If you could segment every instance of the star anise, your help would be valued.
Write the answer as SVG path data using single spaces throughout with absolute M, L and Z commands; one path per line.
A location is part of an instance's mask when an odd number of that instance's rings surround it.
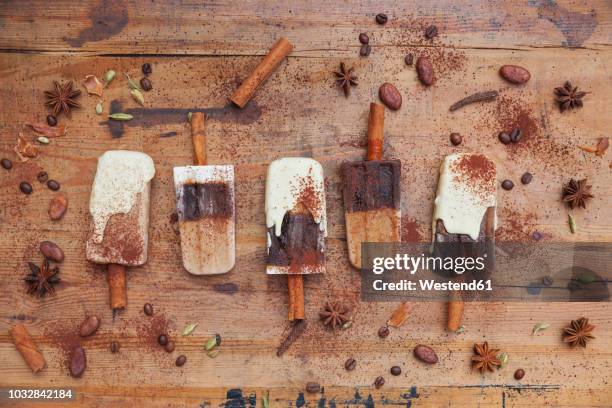
M 577 107 L 582 107 L 583 105 L 582 99 L 587 93 L 583 91 L 578 92 L 578 87 L 573 87 L 570 81 L 566 81 L 563 87 L 557 87 L 554 91 L 556 95 L 556 100 L 559 105 L 561 112 L 562 112 L 568 109 L 573 109 Z
M 588 319 L 583 317 L 577 320 L 572 320 L 570 326 L 564 328 L 563 333 L 563 341 L 569 343 L 572 348 L 578 345 L 585 347 L 588 341 L 595 338 L 591 333 L 595 327 L 595 326 L 589 324 Z
M 484 342 L 482 345 L 478 344 L 474 344 L 474 356 L 472 356 L 472 369 L 479 369 L 483 374 L 487 369 L 493 373 L 495 367 L 501 366 L 501 361 L 497 357 L 499 350 L 497 349 L 489 349 L 488 342 Z
M 54 285 L 60 282 L 60 278 L 56 275 L 60 272 L 58 267 L 50 268 L 48 259 L 45 259 L 40 267 L 31 262 L 28 263 L 31 273 L 24 278 L 24 280 L 28 285 L 27 293 L 39 297 L 43 297 L 47 293 L 55 294 Z
M 344 91 L 345 96 L 348 97 L 350 93 L 350 87 L 358 85 L 357 78 L 353 73 L 354 67 L 347 70 L 344 63 L 340 63 L 340 71 L 333 72 L 337 76 L 336 82 Z
M 80 104 L 76 99 L 81 95 L 81 91 L 77 89 L 73 89 L 73 82 L 69 81 L 61 85 L 56 81 L 54 81 L 54 89 L 44 92 L 46 99 L 45 105 L 51 108 L 55 116 L 63 112 L 68 113 L 72 107 L 79 108 Z
M 592 186 L 587 184 L 587 179 L 579 180 L 570 179 L 570 180 L 567 184 L 563 186 L 562 192 L 562 196 L 563 202 L 568 203 L 569 207 L 573 209 L 575 207 L 581 207 L 586 208 L 586 201 L 590 198 L 594 197 L 590 191 Z
M 336 302 L 327 302 L 325 307 L 323 311 L 319 313 L 320 319 L 323 321 L 324 325 L 330 325 L 333 330 L 344 325 L 345 323 L 349 321 L 348 313 L 348 309 Z

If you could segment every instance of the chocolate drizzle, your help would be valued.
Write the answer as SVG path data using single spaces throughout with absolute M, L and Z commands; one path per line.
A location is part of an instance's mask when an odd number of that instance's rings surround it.
M 383 208 L 400 208 L 400 183 L 401 163 L 397 160 L 376 160 L 374 161 L 365 161 L 353 163 L 344 163 L 342 167 L 343 183 L 343 193 L 345 206 L 347 212 L 365 211 Z
M 289 272 L 298 273 L 302 273 L 303 266 L 316 265 L 322 265 L 324 262 L 324 232 L 320 230 L 320 225 L 316 223 L 313 217 L 310 213 L 299 213 L 287 212 L 283 219 L 280 236 L 275 236 L 274 227 L 268 228 L 268 234 L 270 238 L 270 246 L 267 259 L 267 265 L 289 266 Z
M 181 219 L 185 221 L 191 221 L 206 217 L 230 218 L 232 214 L 232 194 L 231 189 L 226 183 L 220 182 L 209 182 L 207 183 L 196 183 L 184 184 L 180 195 L 181 199 L 179 207 L 179 214 Z

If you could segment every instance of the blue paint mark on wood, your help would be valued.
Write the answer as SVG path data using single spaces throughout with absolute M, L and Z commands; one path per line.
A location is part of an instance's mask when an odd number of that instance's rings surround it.
M 300 392 L 297 399 L 296 400 L 296 407 L 299 408 L 304 406 L 305 404 L 305 398 L 303 392 Z

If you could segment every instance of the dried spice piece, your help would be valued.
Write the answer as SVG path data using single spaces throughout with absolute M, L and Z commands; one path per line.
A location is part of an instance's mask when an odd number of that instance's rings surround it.
M 589 319 L 583 317 L 579 319 L 571 321 L 570 325 L 563 330 L 563 341 L 570 344 L 571 348 L 579 345 L 585 348 L 588 341 L 595 338 L 592 334 L 591 334 L 595 327 L 594 325 L 590 325 L 588 322 Z
M 80 108 L 80 105 L 77 99 L 81 95 L 81 91 L 77 89 L 73 89 L 73 82 L 69 81 L 61 85 L 57 81 L 53 81 L 54 89 L 44 92 L 46 99 L 45 105 L 51 108 L 55 116 L 61 113 L 69 113 L 71 108 Z
M 516 370 L 514 374 L 514 378 L 517 380 L 521 380 L 524 376 L 525 375 L 525 371 L 524 370 L 519 368 L 519 369 Z
M 131 93 L 132 98 L 139 104 L 142 106 L 144 106 L 144 97 L 142 93 L 142 92 L 137 89 L 132 89 L 130 93 Z
M 562 112 L 569 109 L 572 109 L 583 106 L 582 98 L 588 93 L 583 91 L 578 92 L 578 87 L 573 87 L 570 81 L 566 81 L 563 87 L 557 87 L 554 91 L 556 95 L 556 100 L 558 104 L 561 111 Z
M 378 24 L 382 25 L 386 24 L 388 20 L 388 16 L 387 15 L 383 13 L 380 13 L 376 15 L 375 19 Z
M 478 92 L 471 95 L 460 100 L 455 103 L 450 107 L 450 111 L 454 111 L 459 109 L 467 105 L 474 103 L 486 101 L 491 101 L 496 99 L 499 93 L 494 90 L 489 91 Z
M 571 234 L 575 234 L 576 230 L 576 224 L 574 219 L 571 214 L 568 214 L 568 222 Z
M 509 358 L 508 353 L 504 352 L 497 357 L 501 363 L 501 364 L 498 368 L 498 369 L 502 369 L 503 368 L 508 364 Z
M 340 65 L 340 70 L 333 73 L 337 76 L 336 82 L 343 90 L 346 97 L 348 97 L 350 93 L 350 87 L 358 85 L 357 78 L 353 73 L 354 67 L 347 70 L 345 64 L 342 62 Z
M 134 89 L 141 90 L 140 85 L 139 87 L 138 83 L 131 79 L 129 75 L 126 72 L 125 75 L 128 80 L 128 86 L 130 89 Z
M 39 150 L 31 143 L 23 137 L 23 134 L 19 133 L 18 137 L 17 144 L 14 148 L 14 150 L 20 159 L 20 160 L 24 162 L 28 160 L 28 158 L 34 158 L 38 156 Z
M 47 115 L 46 120 L 48 125 L 51 126 L 56 126 L 57 124 L 57 119 L 55 116 L 51 115 Z
M 578 207 L 586 208 L 586 201 L 590 198 L 594 197 L 591 193 L 591 185 L 587 185 L 587 179 L 575 180 L 572 178 L 567 184 L 563 186 L 562 192 L 562 196 L 563 202 L 567 203 L 571 209 Z
M 501 363 L 497 356 L 500 350 L 498 349 L 490 349 L 487 341 L 482 344 L 474 344 L 474 356 L 472 356 L 472 369 L 478 369 L 484 374 L 488 370 L 493 372 L 495 367 L 500 367 Z
M 410 305 L 408 302 L 404 302 L 399 305 L 399 307 L 394 310 L 390 318 L 387 322 L 387 325 L 396 328 L 400 327 L 404 323 L 408 317 L 410 309 Z
M 41 136 L 36 139 L 40 144 L 41 144 L 45 145 L 50 143 L 50 142 L 49 138 L 42 136 Z
M 94 95 L 101 96 L 103 95 L 104 85 L 95 75 L 87 75 L 84 80 L 83 85 L 86 89 L 89 95 Z
M 415 56 L 411 53 L 405 56 L 404 61 L 406 65 L 411 66 L 413 65 L 414 57 Z
M 550 326 L 548 323 L 539 322 L 533 326 L 532 333 L 532 335 L 535 335 L 541 331 L 542 331 L 546 329 Z
M 97 115 L 101 115 L 103 111 L 103 105 L 102 101 L 100 101 L 96 104 L 95 109 L 95 111 Z
M 199 325 L 196 323 L 193 323 L 189 324 L 184 328 L 182 332 L 182 336 L 188 336 L 193 333 L 196 328 Z
M 152 90 L 152 83 L 149 78 L 144 77 L 140 79 L 140 85 L 142 89 L 143 90 L 148 92 L 148 91 Z
M 106 86 L 116 77 L 116 73 L 113 69 L 106 71 L 103 78 L 106 84 L 104 85 Z
M 127 121 L 133 119 L 133 115 L 125 113 L 114 113 L 112 114 L 108 115 L 109 119 L 121 121 Z
M 432 39 L 438 35 L 438 31 L 437 26 L 433 25 L 432 25 L 428 27 L 427 27 L 424 34 L 426 39 Z
M 57 126 L 55 125 L 51 126 L 43 123 L 27 123 L 25 124 L 35 132 L 43 135 L 50 138 L 60 137 L 66 135 L 66 125 L 61 125 Z
M 39 297 L 44 297 L 46 293 L 54 294 L 55 292 L 53 285 L 60 283 L 60 278 L 56 275 L 60 272 L 58 267 L 50 268 L 49 261 L 46 257 L 40 267 L 31 262 L 27 262 L 30 269 L 30 274 L 25 277 L 24 280 L 28 285 L 27 293 Z
M 609 146 L 609 138 L 607 137 L 602 137 L 601 139 L 600 137 L 596 147 L 583 146 L 579 146 L 580 149 L 584 151 L 589 153 L 593 153 L 600 157 L 604 155 L 607 150 Z
M 324 325 L 329 325 L 334 330 L 339 327 L 343 326 L 343 324 L 350 320 L 348 316 L 348 309 L 336 302 L 327 302 L 325 307 L 323 311 L 319 313 L 320 319 L 323 321 Z

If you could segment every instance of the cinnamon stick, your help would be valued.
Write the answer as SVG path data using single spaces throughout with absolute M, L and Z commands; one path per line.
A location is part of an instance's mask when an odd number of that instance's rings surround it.
M 456 332 L 461 326 L 464 308 L 464 302 L 461 298 L 460 294 L 452 293 L 451 295 L 451 299 L 448 303 L 448 316 L 447 327 L 449 331 Z
M 382 157 L 384 134 L 384 117 L 385 111 L 383 105 L 376 103 L 371 103 L 370 108 L 368 126 L 368 149 L 367 160 L 381 160 Z
M 196 165 L 206 165 L 206 142 L 204 129 L 205 123 L 205 114 L 201 112 L 193 112 L 191 118 L 192 140 L 194 148 L 194 161 Z
M 13 342 L 32 372 L 37 373 L 47 366 L 43 355 L 38 349 L 27 330 L 23 324 L 16 324 L 10 331 Z
M 253 96 L 258 87 L 267 79 L 293 49 L 293 45 L 285 38 L 280 38 L 271 48 L 268 53 L 255 69 L 240 86 L 231 97 L 231 101 L 240 108 L 243 108 Z
M 114 264 L 109 264 L 107 270 L 107 278 L 109 286 L 111 309 L 115 310 L 126 308 L 127 304 L 126 272 L 126 268 L 124 265 Z
M 303 320 L 305 317 L 303 275 L 299 274 L 287 274 L 288 280 L 289 303 L 288 312 L 288 321 Z

